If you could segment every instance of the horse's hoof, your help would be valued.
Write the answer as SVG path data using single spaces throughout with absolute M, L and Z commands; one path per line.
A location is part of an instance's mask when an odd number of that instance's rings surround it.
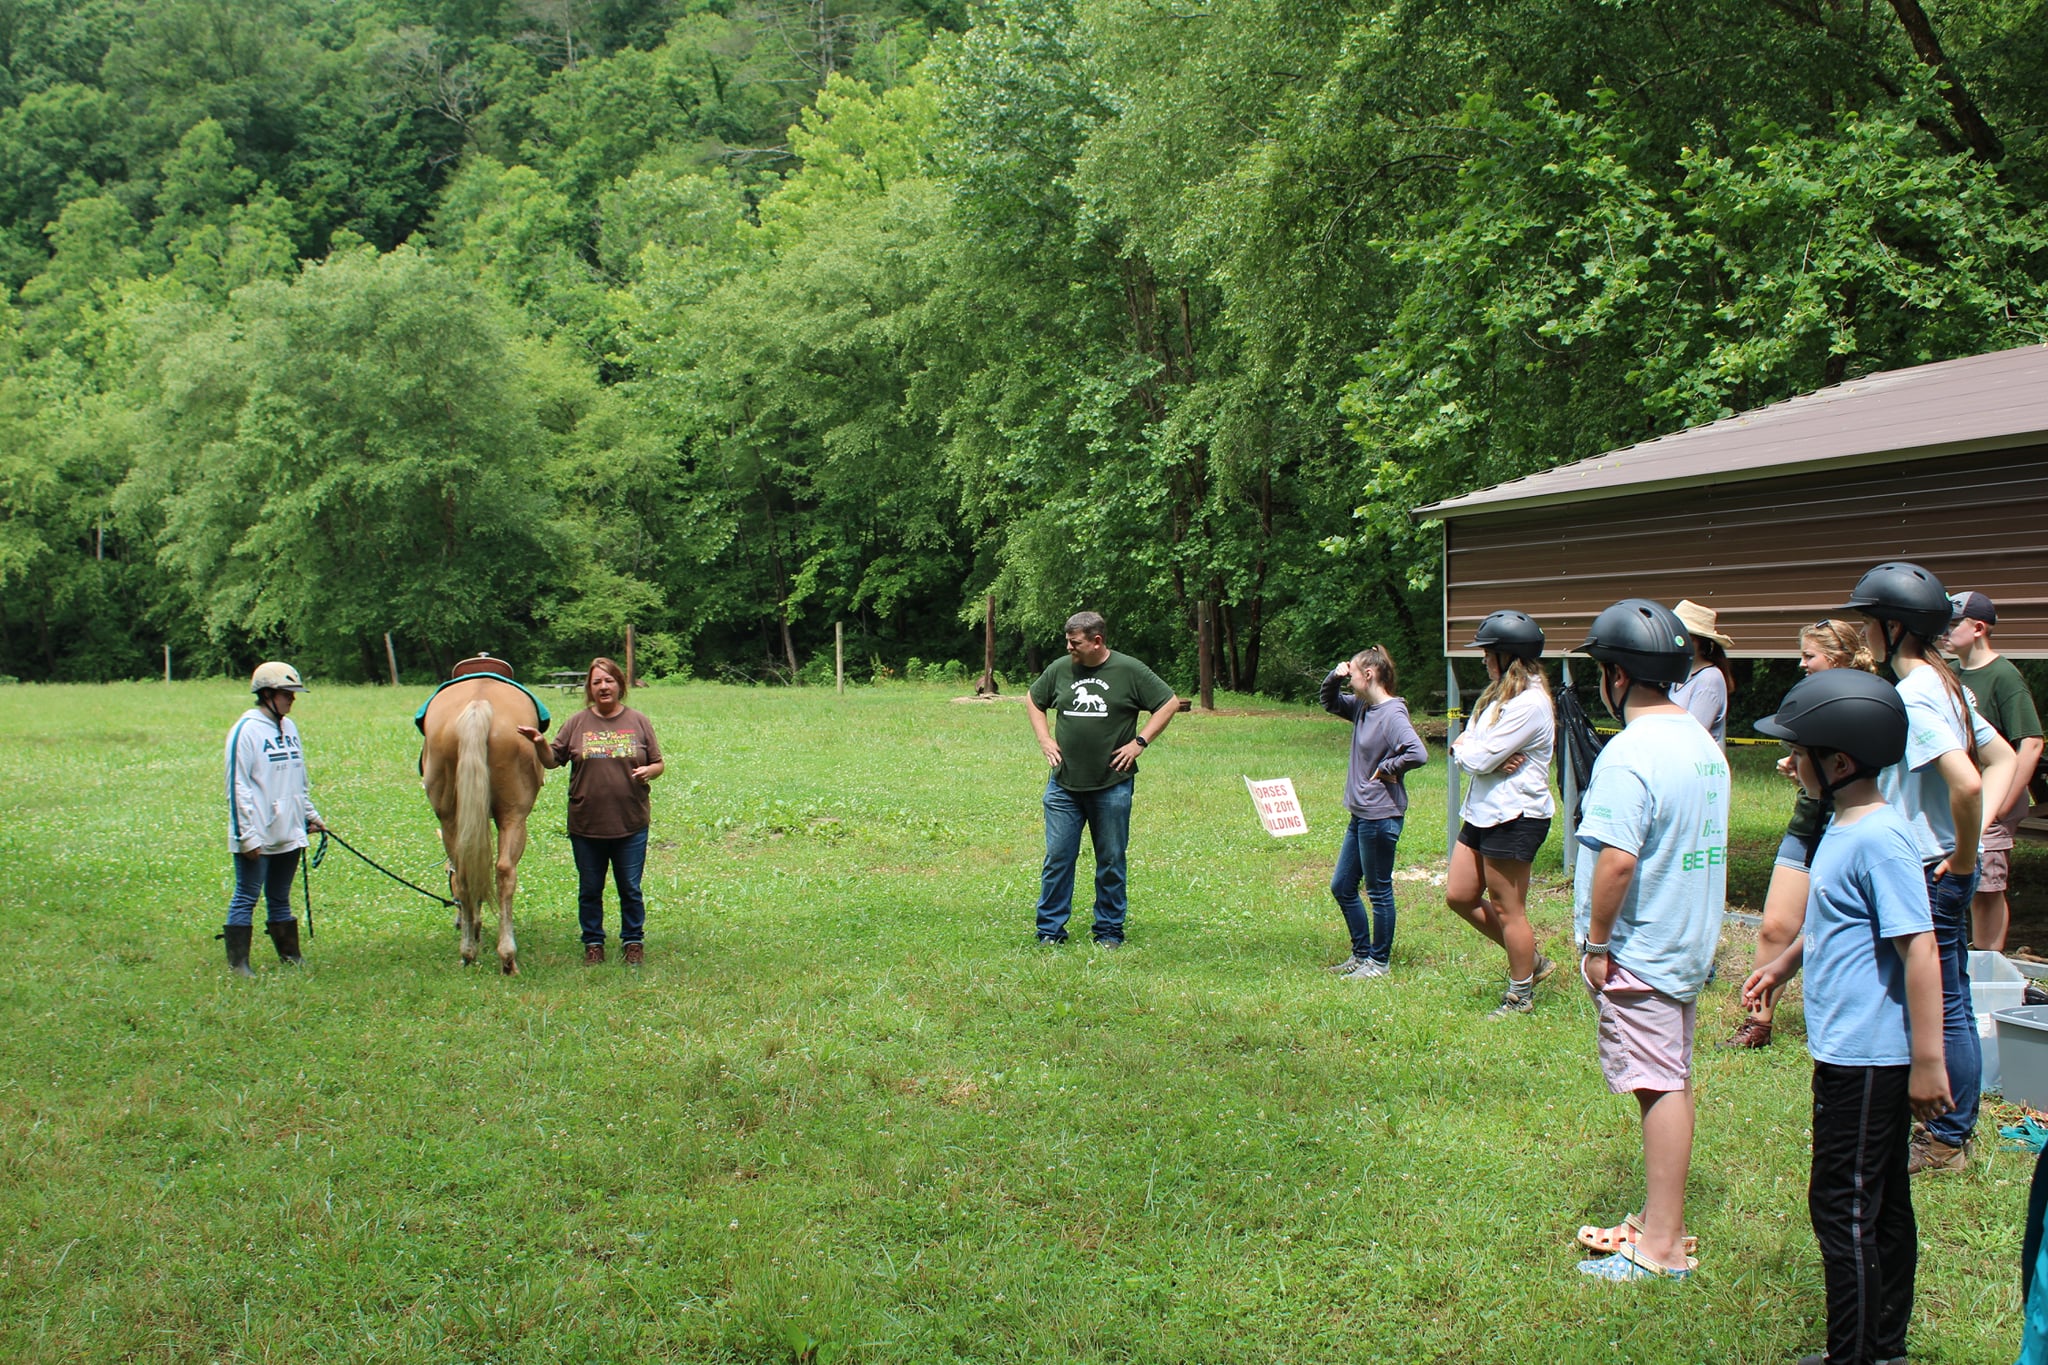
M 516 976 L 518 971 L 515 960 L 511 959 L 506 959 L 501 962 L 501 970 L 503 975 L 510 976 Z

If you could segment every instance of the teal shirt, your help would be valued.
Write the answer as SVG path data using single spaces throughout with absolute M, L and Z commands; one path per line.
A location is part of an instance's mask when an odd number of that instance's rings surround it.
M 1029 688 L 1031 699 L 1051 716 L 1062 759 L 1052 776 L 1066 790 L 1080 792 L 1103 790 L 1127 780 L 1137 771 L 1117 772 L 1109 765 L 1113 754 L 1136 737 L 1138 713 L 1158 711 L 1174 696 L 1173 690 L 1143 663 L 1113 651 L 1098 667 L 1080 666 L 1070 655 L 1049 666 Z

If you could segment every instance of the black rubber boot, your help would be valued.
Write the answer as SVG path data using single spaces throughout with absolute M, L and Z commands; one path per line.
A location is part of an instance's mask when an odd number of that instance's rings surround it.
M 250 948 L 253 932 L 252 926 L 245 925 L 237 926 L 226 926 L 221 937 L 225 941 L 228 964 L 231 971 L 241 976 L 254 976 L 249 964 Z
M 302 965 L 303 961 L 300 950 L 298 921 L 294 920 L 269 923 L 265 929 L 271 938 L 281 961 L 291 965 Z

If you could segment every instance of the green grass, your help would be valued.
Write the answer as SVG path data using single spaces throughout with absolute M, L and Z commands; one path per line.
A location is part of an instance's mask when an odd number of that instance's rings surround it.
M 333 850 L 313 881 L 317 930 L 304 971 L 280 970 L 260 934 L 255 982 L 228 977 L 214 939 L 228 888 L 220 777 L 221 740 L 244 701 L 231 685 L 0 688 L 0 910 L 9 947 L 0 1048 L 0 1359 L 32 1361 L 1772 1361 L 1821 1343 L 1820 1265 L 1804 1212 L 1808 1066 L 1797 1034 L 1761 1055 L 1700 1051 L 1700 1125 L 1689 1207 L 1703 1268 L 1688 1286 L 1588 1286 L 1574 1273 L 1576 1225 L 1619 1220 L 1641 1197 L 1635 1105 L 1604 1090 L 1582 993 L 1546 985 L 1534 1018 L 1489 1026 L 1502 960 L 1441 907 L 1442 769 L 1414 780 L 1395 978 L 1344 984 L 1317 971 L 1344 943 L 1326 888 L 1348 732 L 1318 712 L 1182 717 L 1144 759 L 1134 823 L 1129 949 L 1031 947 L 1043 769 L 1017 704 L 953 705 L 940 687 L 778 691 L 686 686 L 638 692 L 670 755 L 656 798 L 647 968 L 580 967 L 560 780 L 543 792 L 519 897 L 520 977 L 459 967 L 447 913 Z M 1914 1186 L 1923 1242 L 1914 1360 L 2003 1363 L 2018 1346 L 2017 1251 L 2031 1159 L 1998 1152 L 1964 1175 Z M 426 885 L 438 881 L 437 836 L 414 772 L 413 692 L 320 686 L 299 707 L 320 808 L 350 840 Z M 1737 849 L 1766 858 L 1787 798 L 1761 750 L 1740 752 Z M 1312 833 L 1275 842 L 1255 824 L 1239 775 L 1294 777 Z M 1702 1004 L 1701 1039 L 1724 1037 L 1750 942 L 1731 930 L 1721 983 Z M 1561 938 L 1569 910 L 1547 854 L 1538 923 Z

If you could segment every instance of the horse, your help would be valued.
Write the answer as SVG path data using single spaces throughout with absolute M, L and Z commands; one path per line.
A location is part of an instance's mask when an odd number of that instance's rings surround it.
M 534 745 L 516 732 L 516 725 L 539 725 L 535 703 L 522 690 L 481 676 L 453 681 L 436 693 L 424 710 L 422 772 L 427 795 L 437 817 L 450 868 L 451 886 L 457 902 L 463 964 L 473 965 L 478 955 L 480 906 L 492 900 L 498 909 L 497 955 L 504 975 L 517 974 L 513 911 L 518 865 L 527 841 L 527 820 L 544 780 Z M 490 825 L 498 826 L 494 858 Z

